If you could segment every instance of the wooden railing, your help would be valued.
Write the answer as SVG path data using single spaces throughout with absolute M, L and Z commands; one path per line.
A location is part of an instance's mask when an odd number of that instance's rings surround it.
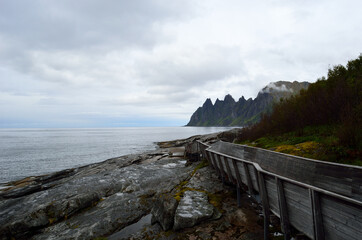
M 327 240 L 342 239 L 362 239 L 362 171 L 361 167 L 330 163 L 293 156 L 256 148 L 223 142 L 218 142 L 211 145 L 198 141 L 197 145 L 200 152 L 223 179 L 235 184 L 239 194 L 240 186 L 246 185 L 251 196 L 260 201 L 263 207 L 264 223 L 264 239 L 268 239 L 269 221 L 271 212 L 280 218 L 281 226 L 285 239 L 291 239 L 291 226 L 303 233 L 310 238 L 318 240 L 323 239 Z

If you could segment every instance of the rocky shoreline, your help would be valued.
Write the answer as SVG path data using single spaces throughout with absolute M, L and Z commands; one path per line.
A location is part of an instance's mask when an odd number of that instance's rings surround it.
M 238 130 L 232 130 L 226 132 L 192 137 L 185 139 L 159 143 L 159 149 L 138 155 L 128 155 L 81 167 L 62 171 L 47 175 L 27 178 L 22 180 L 8 183 L 8 187 L 0 190 L 0 239 L 263 239 L 263 230 L 260 224 L 259 207 L 244 194 L 243 207 L 237 208 L 234 188 L 222 184 L 213 170 L 203 161 L 186 161 L 184 147 L 198 138 L 204 141 L 233 140 Z

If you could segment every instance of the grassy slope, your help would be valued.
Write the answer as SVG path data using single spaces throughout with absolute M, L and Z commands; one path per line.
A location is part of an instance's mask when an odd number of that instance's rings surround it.
M 271 135 L 262 137 L 254 141 L 246 140 L 239 143 L 285 153 L 308 158 L 334 162 L 362 166 L 362 161 L 359 157 L 358 150 L 348 147 L 340 145 L 337 135 L 339 126 L 335 125 L 322 125 L 324 126 L 305 127 L 302 131 L 290 132 L 279 135 Z
M 274 105 L 273 111 L 268 115 L 264 115 L 258 123 L 248 127 L 244 128 L 238 138 L 241 143 L 295 155 L 316 159 L 356 165 L 362 165 L 362 55 L 358 59 L 352 60 L 347 63 L 346 67 L 339 65 L 329 70 L 327 78 L 323 77 L 316 82 L 310 85 L 308 89 L 302 92 L 298 95 Z

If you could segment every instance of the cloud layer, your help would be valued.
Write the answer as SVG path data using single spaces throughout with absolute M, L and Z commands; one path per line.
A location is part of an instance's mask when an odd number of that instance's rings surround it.
M 362 50 L 362 18 L 360 11 L 362 5 L 361 1 L 290 1 L 282 0 L 250 2 L 233 0 L 228 2 L 217 0 L 189 1 L 141 0 L 129 1 L 64 0 L 0 1 L 0 112 L 1 116 L 0 127 L 76 127 L 162 125 L 185 125 L 193 112 L 207 98 L 222 98 L 229 93 L 238 98 L 242 96 L 255 97 L 258 91 L 270 82 L 281 81 L 314 81 L 326 73 L 328 67 L 357 57 Z

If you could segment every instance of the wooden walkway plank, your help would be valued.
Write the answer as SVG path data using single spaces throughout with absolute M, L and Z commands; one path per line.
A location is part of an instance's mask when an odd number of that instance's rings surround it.
M 291 231 L 288 213 L 287 205 L 285 196 L 284 191 L 283 182 L 279 178 L 275 178 L 276 182 L 277 190 L 278 194 L 278 198 L 280 213 L 280 218 L 281 222 L 282 230 L 284 234 L 284 238 L 285 240 L 289 240 L 291 236 Z

